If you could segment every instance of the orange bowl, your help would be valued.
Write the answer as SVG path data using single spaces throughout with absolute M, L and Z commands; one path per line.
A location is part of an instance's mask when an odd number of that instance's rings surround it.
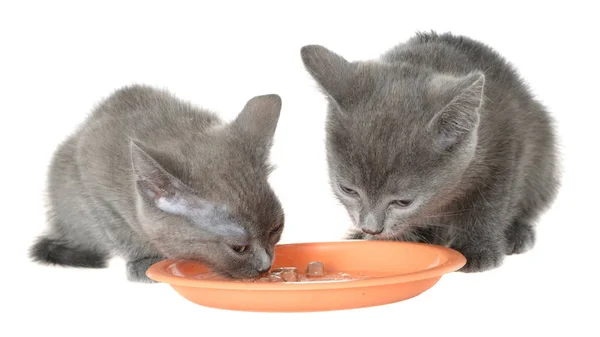
M 455 250 L 440 246 L 420 243 L 381 241 L 348 240 L 347 241 L 287 244 L 277 245 L 272 269 L 280 267 L 296 267 L 300 271 L 305 270 L 307 264 L 312 261 L 319 261 L 323 263 L 327 273 L 347 273 L 351 275 L 360 275 L 365 278 L 349 280 L 321 282 L 288 282 L 278 283 L 215 279 L 199 279 L 194 276 L 211 271 L 207 267 L 196 261 L 178 260 L 165 260 L 152 265 L 145 274 L 155 281 L 169 284 L 182 296 L 192 302 L 207 307 L 232 310 L 264 312 L 301 312 L 339 310 L 374 306 L 397 302 L 417 296 L 435 285 L 443 275 L 460 269 L 466 262 L 465 257 Z

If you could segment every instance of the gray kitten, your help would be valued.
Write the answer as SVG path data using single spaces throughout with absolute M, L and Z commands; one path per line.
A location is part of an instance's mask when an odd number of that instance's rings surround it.
M 465 37 L 448 34 L 439 35 L 433 32 L 416 36 L 390 50 L 377 60 L 362 62 L 351 62 L 321 46 L 313 45 L 302 47 L 301 54 L 304 64 L 329 99 L 326 133 L 329 172 L 332 189 L 347 209 L 354 223 L 361 230 L 347 235 L 347 239 L 382 239 L 427 242 L 449 246 L 463 253 L 468 261 L 462 271 L 467 272 L 483 271 L 500 266 L 505 255 L 522 253 L 531 248 L 535 240 L 534 221 L 554 201 L 559 182 L 552 120 L 544 107 L 534 99 L 514 69 L 501 56 L 486 45 Z
M 82 267 L 103 268 L 110 256 L 119 255 L 127 261 L 128 280 L 151 282 L 144 274 L 150 265 L 164 258 L 194 259 L 204 261 L 218 273 L 230 278 L 253 278 L 268 270 L 272 264 L 274 246 L 279 240 L 283 229 L 284 215 L 281 205 L 267 181 L 271 168 L 268 162 L 269 151 L 280 114 L 281 100 L 277 95 L 258 96 L 250 100 L 233 122 L 227 125 L 211 112 L 199 109 L 176 98 L 167 92 L 144 86 L 132 86 L 119 89 L 98 106 L 79 129 L 59 147 L 53 158 L 49 173 L 49 231 L 30 248 L 32 258 L 43 263 Z

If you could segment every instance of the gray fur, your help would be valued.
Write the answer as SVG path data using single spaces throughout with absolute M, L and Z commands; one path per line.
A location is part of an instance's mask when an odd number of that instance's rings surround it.
M 49 227 L 47 232 L 31 249 L 31 256 L 39 262 L 84 267 L 105 267 L 107 258 L 117 255 L 127 260 L 127 275 L 130 280 L 148 282 L 145 272 L 151 264 L 165 258 L 197 259 L 209 264 L 217 272 L 230 278 L 253 278 L 268 269 L 272 263 L 274 245 L 279 241 L 283 227 L 284 215 L 281 205 L 267 181 L 271 168 L 268 162 L 269 151 L 280 114 L 281 100 L 276 94 L 252 98 L 233 122 L 226 124 L 211 112 L 199 109 L 163 91 L 144 86 L 137 85 L 119 89 L 100 104 L 77 131 L 59 147 L 53 158 L 49 173 Z M 249 246 L 243 253 L 236 252 L 241 246 Z
M 326 130 L 326 142 L 331 185 L 334 192 L 347 209 L 356 227 L 347 237 L 353 239 L 377 239 L 419 241 L 450 246 L 464 254 L 468 261 L 462 272 L 484 271 L 501 265 L 505 255 L 524 252 L 532 247 L 535 241 L 534 225 L 540 213 L 549 207 L 555 198 L 559 184 L 555 138 L 551 117 L 544 107 L 534 99 L 514 69 L 496 52 L 484 44 L 465 37 L 448 34 L 440 35 L 433 33 L 420 34 L 386 52 L 377 60 L 351 62 L 321 46 L 311 45 L 302 48 L 301 55 L 306 68 L 319 84 L 329 101 Z

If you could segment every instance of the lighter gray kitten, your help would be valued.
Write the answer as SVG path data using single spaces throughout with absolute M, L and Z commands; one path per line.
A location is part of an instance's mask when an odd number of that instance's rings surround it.
M 31 257 L 43 263 L 82 267 L 103 268 L 110 256 L 117 255 L 127 260 L 127 276 L 130 281 L 152 282 L 144 274 L 150 265 L 165 258 L 202 260 L 219 273 L 230 278 L 253 278 L 268 270 L 272 264 L 274 246 L 279 241 L 284 223 L 284 214 L 279 201 L 267 181 L 271 168 L 268 162 L 269 152 L 281 109 L 281 98 L 276 95 L 259 96 L 250 100 L 233 122 L 226 124 L 215 115 L 176 98 L 167 92 L 139 85 L 119 89 L 98 106 L 79 129 L 59 147 L 53 158 L 49 173 L 49 231 L 31 247 Z
M 522 253 L 531 248 L 535 241 L 534 223 L 538 217 L 554 200 L 559 183 L 552 119 L 544 107 L 534 99 L 514 69 L 501 56 L 486 45 L 465 37 L 443 34 L 418 34 L 407 42 L 395 47 L 376 60 L 352 63 L 320 45 L 303 46 L 301 53 L 304 64 L 329 99 L 326 133 L 326 142 L 331 185 L 338 198 L 345 206 L 358 230 L 346 237 L 350 239 L 383 239 L 427 242 L 450 246 L 465 255 L 467 259 L 463 272 L 483 271 L 500 266 L 505 255 Z

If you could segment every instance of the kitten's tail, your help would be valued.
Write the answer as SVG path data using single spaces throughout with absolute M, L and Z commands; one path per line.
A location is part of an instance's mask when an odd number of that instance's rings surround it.
M 107 256 L 94 252 L 77 248 L 73 248 L 69 246 L 63 241 L 52 239 L 45 237 L 41 237 L 30 247 L 30 258 L 37 262 L 45 264 L 77 267 L 94 268 L 105 268 L 107 265 Z

